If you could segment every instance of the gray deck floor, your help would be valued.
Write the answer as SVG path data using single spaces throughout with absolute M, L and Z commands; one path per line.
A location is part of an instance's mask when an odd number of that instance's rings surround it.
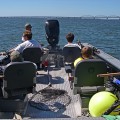
M 68 82 L 67 74 L 65 72 L 64 68 L 58 69 L 51 68 L 49 73 L 51 77 L 50 78 L 52 85 L 53 88 L 56 89 L 66 90 L 67 91 L 69 96 L 71 97 L 71 101 L 70 104 L 63 109 L 60 109 L 60 110 L 56 112 L 57 111 L 45 111 L 37 109 L 33 107 L 32 107 L 28 104 L 26 111 L 26 112 L 23 118 L 26 119 L 43 119 L 44 117 L 44 120 L 49 118 L 54 119 L 59 118 L 64 120 L 69 119 L 73 120 L 78 117 L 81 116 L 81 109 L 78 110 L 78 108 L 76 110 L 76 107 L 81 107 L 80 102 L 81 102 L 80 99 L 79 95 L 73 95 L 73 93 L 70 87 L 69 80 Z M 39 74 L 37 78 L 37 82 L 36 91 L 40 91 L 39 90 L 47 87 L 49 82 L 47 74 L 47 72 L 41 71 L 38 72 Z M 85 120 L 89 119 L 90 120 L 94 120 L 94 118 L 82 117 L 82 118 L 80 117 L 81 120 Z M 96 118 L 96 120 L 98 119 L 99 120 L 104 120 L 104 118 Z M 31 97 L 31 94 L 28 96 Z

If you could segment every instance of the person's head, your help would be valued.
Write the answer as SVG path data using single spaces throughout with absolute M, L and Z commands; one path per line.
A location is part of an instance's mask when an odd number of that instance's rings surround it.
M 74 39 L 74 34 L 72 33 L 68 33 L 66 36 L 67 41 L 70 43 L 72 43 Z
M 24 32 L 23 33 L 23 37 L 25 41 L 27 40 L 31 40 L 32 38 L 32 33 L 30 31 L 26 31 Z
M 25 23 L 25 30 L 31 31 L 32 27 L 31 24 L 27 23 L 26 25 Z
M 23 60 L 22 56 L 18 51 L 14 51 L 10 54 L 10 58 L 11 62 L 22 62 Z
M 91 58 L 92 56 L 92 52 L 93 54 L 92 49 L 92 48 L 88 46 L 84 46 L 81 51 L 82 57 L 85 58 Z

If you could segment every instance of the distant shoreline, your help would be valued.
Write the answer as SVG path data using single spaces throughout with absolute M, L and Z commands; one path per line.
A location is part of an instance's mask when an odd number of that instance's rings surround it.
M 84 15 L 85 16 L 76 17 L 72 16 L 74 17 L 60 16 L 0 16 L 0 18 L 73 18 L 86 19 L 102 19 L 105 20 L 103 19 L 111 20 L 115 19 L 116 20 L 120 20 L 120 16 L 113 16 L 115 15 L 111 16 L 107 16 L 101 15 L 96 16 Z

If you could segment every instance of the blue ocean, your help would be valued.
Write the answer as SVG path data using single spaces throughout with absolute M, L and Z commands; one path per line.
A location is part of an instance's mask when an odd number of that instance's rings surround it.
M 72 32 L 75 34 L 75 38 L 74 42 L 76 42 L 79 40 L 82 42 L 87 42 L 106 52 L 119 59 L 120 59 L 120 20 L 115 19 L 111 20 L 105 19 L 83 19 L 75 17 L 0 17 L 0 51 L 6 51 L 14 47 L 18 44 L 22 42 L 21 41 L 22 34 L 24 30 L 24 26 L 26 23 L 30 23 L 32 26 L 33 39 L 38 40 L 41 44 L 42 42 L 45 46 L 48 44 L 46 39 L 45 36 L 45 22 L 50 19 L 56 19 L 59 21 L 60 27 L 60 37 L 59 44 L 62 48 L 67 42 L 65 38 L 65 37 L 68 32 Z

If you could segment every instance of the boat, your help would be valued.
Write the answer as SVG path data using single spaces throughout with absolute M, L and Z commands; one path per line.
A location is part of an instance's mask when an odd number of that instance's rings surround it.
M 49 45 L 44 48 L 50 52 L 47 55 L 46 60 L 49 61 L 49 65 L 44 67 L 43 69 L 37 71 L 36 83 L 35 90 L 34 94 L 30 94 L 32 93 L 26 95 L 27 99 L 27 101 L 23 105 L 24 101 L 17 103 L 18 105 L 19 106 L 15 107 L 15 101 L 10 102 L 9 104 L 10 98 L 7 102 L 3 100 L 0 104 L 0 119 L 30 119 L 51 120 L 105 120 L 105 118 L 98 116 L 100 117 L 93 117 L 89 115 L 88 106 L 89 101 L 90 99 L 88 96 L 84 97 L 77 93 L 75 88 L 77 88 L 74 74 L 70 76 L 69 77 L 69 72 L 66 72 L 66 66 L 65 68 L 64 58 L 64 54 L 63 49 L 60 48 L 58 44 L 59 42 L 59 24 L 58 20 L 48 20 L 45 24 L 46 34 L 46 38 L 49 44 Z M 92 45 L 88 43 L 81 43 L 83 47 L 84 46 L 89 46 L 93 49 L 93 53 L 94 57 L 98 60 L 98 59 L 106 64 L 107 68 L 107 69 L 103 70 L 103 73 L 107 70 L 111 73 L 118 73 L 120 70 L 120 60 L 117 59 Z M 2 62 L 6 57 L 7 56 L 2 56 L 0 58 Z M 92 72 L 95 70 L 91 67 L 90 72 Z M 91 85 L 87 90 L 89 92 L 91 89 Z M 69 69 L 68 64 L 67 69 L 68 71 Z M 100 65 L 98 68 L 101 66 L 101 62 Z M 75 72 L 74 70 L 71 72 Z M 1 110 L 4 109 L 3 111 Z

